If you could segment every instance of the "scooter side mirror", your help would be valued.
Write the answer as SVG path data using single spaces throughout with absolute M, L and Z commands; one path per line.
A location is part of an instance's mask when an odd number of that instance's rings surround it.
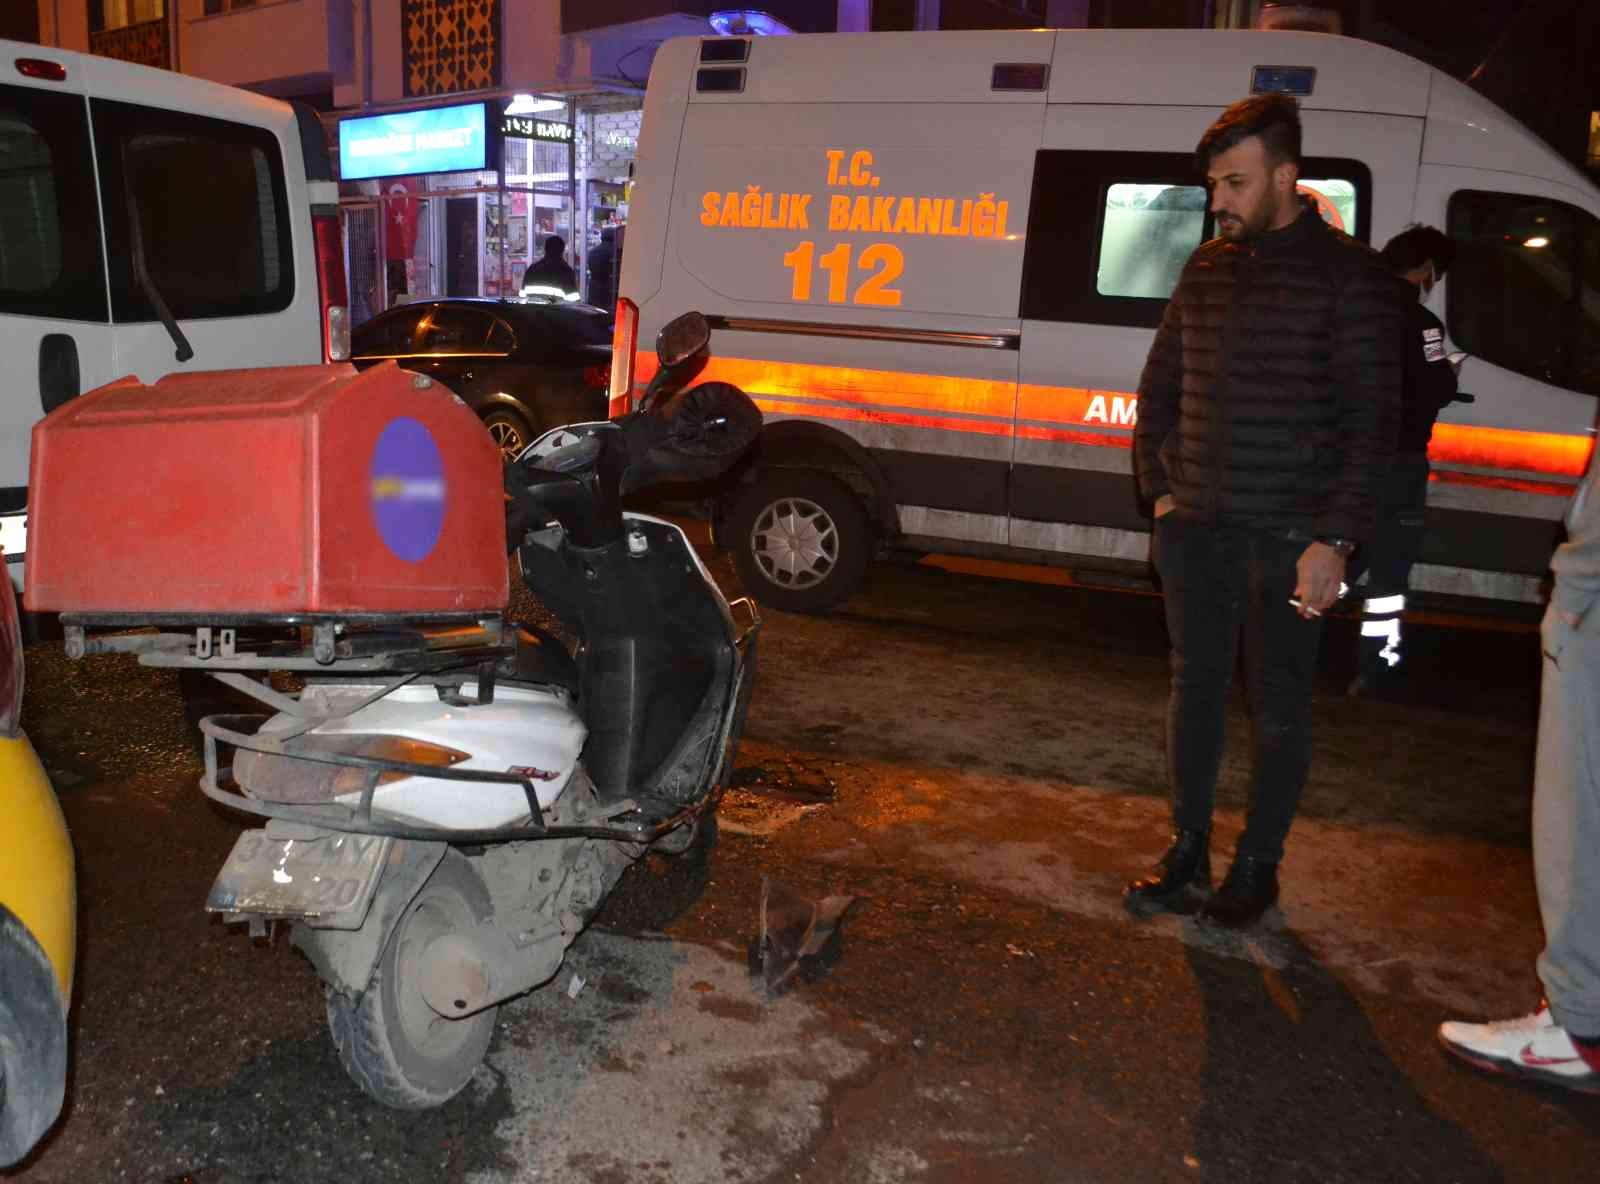
M 678 317 L 667 323 L 659 333 L 656 344 L 656 350 L 660 364 L 664 367 L 672 367 L 680 365 L 708 346 L 710 340 L 711 330 L 705 317 L 699 311 L 692 311 Z

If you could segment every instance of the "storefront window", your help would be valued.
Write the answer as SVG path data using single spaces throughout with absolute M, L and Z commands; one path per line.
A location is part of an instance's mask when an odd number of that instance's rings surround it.
M 403 176 L 341 184 L 353 321 L 356 325 L 388 307 L 432 296 L 516 297 L 526 268 L 543 256 L 547 239 L 560 236 L 565 258 L 578 274 L 584 297 L 609 309 L 614 303 L 642 105 L 636 96 L 607 94 L 576 98 L 519 96 L 530 138 L 508 133 L 503 139 L 502 172 L 489 171 Z

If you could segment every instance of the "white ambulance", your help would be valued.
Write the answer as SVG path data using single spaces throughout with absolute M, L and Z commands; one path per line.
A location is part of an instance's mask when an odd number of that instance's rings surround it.
M 758 461 L 721 508 L 719 526 L 749 590 L 777 607 L 820 612 L 851 592 L 881 546 L 987 555 L 1141 573 L 1149 544 L 1130 474 L 1137 380 L 1165 301 L 1188 254 L 1214 232 L 1192 148 L 1223 106 L 1255 91 L 1297 94 L 1304 117 L 1303 187 L 1327 219 L 1376 247 L 1414 221 L 1445 228 L 1459 244 L 1456 265 L 1430 299 L 1464 361 L 1460 387 L 1476 399 L 1447 409 L 1433 437 L 1428 540 L 1412 585 L 1424 593 L 1535 602 L 1568 495 L 1587 464 L 1600 385 L 1600 191 L 1532 134 L 1471 89 L 1418 61 L 1360 40 L 1302 33 L 1093 30 L 728 38 L 671 41 L 659 50 L 650 79 L 624 255 L 612 396 L 619 412 L 648 377 L 654 333 L 673 316 L 698 307 L 719 331 L 710 376 L 741 385 L 768 417 Z
M 0 40 L 0 353 L 8 362 L 0 413 L 0 538 L 13 579 L 19 581 L 26 548 L 26 505 L 31 428 L 42 415 L 82 392 L 128 374 L 150 383 L 171 372 L 314 363 L 348 357 L 345 274 L 334 176 L 323 128 L 312 110 L 186 76 L 99 57 Z M 108 498 L 138 496 L 138 490 L 106 490 Z

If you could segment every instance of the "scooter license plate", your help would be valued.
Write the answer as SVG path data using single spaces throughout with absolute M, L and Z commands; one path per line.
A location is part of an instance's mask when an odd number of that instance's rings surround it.
M 366 915 L 394 839 L 386 837 L 328 832 L 309 838 L 277 838 L 260 829 L 242 833 L 215 880 L 206 903 L 206 911 L 313 920 L 323 927 L 357 929 Z

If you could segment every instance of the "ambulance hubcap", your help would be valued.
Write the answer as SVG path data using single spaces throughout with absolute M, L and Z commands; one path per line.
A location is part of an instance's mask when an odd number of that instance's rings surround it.
M 751 533 L 750 544 L 755 560 L 765 576 L 775 584 L 787 588 L 812 587 L 827 578 L 838 560 L 839 537 L 835 522 L 820 505 L 804 498 L 783 498 L 768 505 L 757 518 Z

